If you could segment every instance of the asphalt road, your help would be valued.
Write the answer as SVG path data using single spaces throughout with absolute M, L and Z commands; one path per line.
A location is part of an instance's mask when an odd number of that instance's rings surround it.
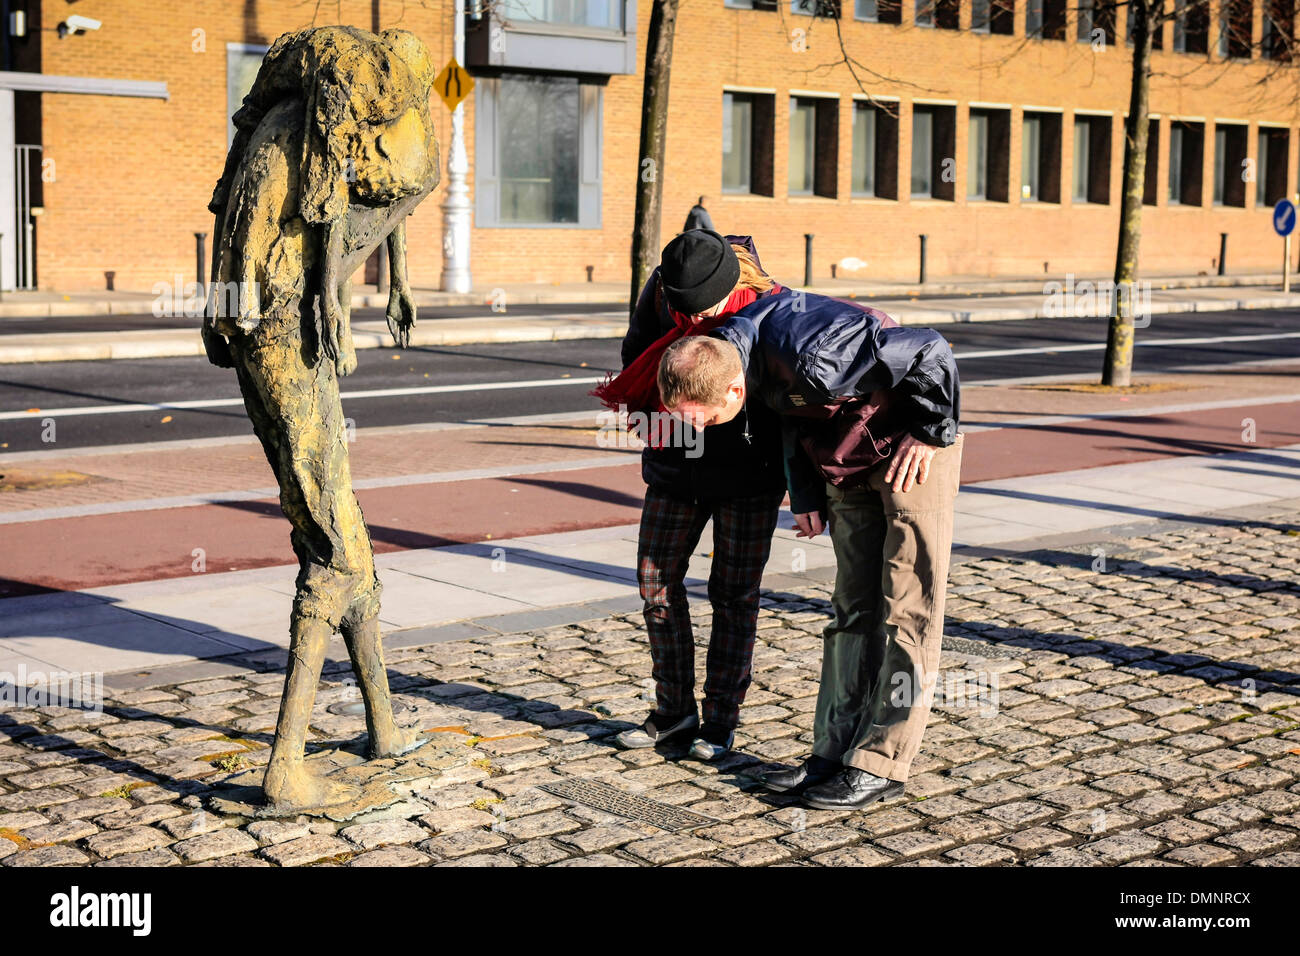
M 213 368 L 200 357 L 154 359 L 48 363 L 0 366 L 0 453 L 50 448 L 41 438 L 53 418 L 58 449 L 246 434 L 250 431 L 232 371 Z M 433 348 L 360 350 L 358 371 L 343 382 L 345 412 L 361 427 L 507 417 L 595 408 L 587 392 L 606 371 L 618 367 L 618 339 Z M 1106 320 L 1069 318 L 946 325 L 941 328 L 954 347 L 965 382 L 1100 371 Z M 1154 316 L 1150 327 L 1139 331 L 1134 370 L 1139 372 L 1300 356 L 1300 309 Z M 188 408 L 130 408 L 178 402 L 199 404 Z

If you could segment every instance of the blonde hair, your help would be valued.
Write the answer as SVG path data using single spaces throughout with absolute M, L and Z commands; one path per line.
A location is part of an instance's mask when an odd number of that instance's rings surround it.
M 686 402 L 715 406 L 724 404 L 727 387 L 743 370 L 738 350 L 728 342 L 704 336 L 688 336 L 677 341 L 668 347 L 661 359 L 657 376 L 657 384 L 664 407 L 671 410 Z
M 736 244 L 732 244 L 732 248 L 736 255 L 740 266 L 740 275 L 733 292 L 743 288 L 747 288 L 761 294 L 770 290 L 775 284 L 774 280 L 766 273 L 762 269 L 751 253 L 743 246 Z

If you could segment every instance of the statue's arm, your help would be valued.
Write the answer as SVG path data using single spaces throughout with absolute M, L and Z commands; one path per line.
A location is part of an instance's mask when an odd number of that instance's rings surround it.
M 346 222 L 332 218 L 324 224 L 322 285 L 320 290 L 321 316 L 321 345 L 324 356 L 334 362 L 339 375 L 347 375 L 356 368 L 356 359 L 350 332 L 349 313 L 340 303 L 340 288 L 346 278 L 339 276 L 343 257 Z
M 218 274 L 217 263 L 221 253 L 221 229 L 223 218 L 222 211 L 217 211 L 213 234 L 214 238 L 214 246 L 212 256 L 213 263 L 210 274 L 210 280 L 201 334 L 206 354 L 210 364 L 222 368 L 232 368 L 234 363 L 229 344 L 226 339 L 215 327 L 216 311 L 220 297 L 215 291 Z
M 405 216 L 394 227 L 387 238 L 390 279 L 390 294 L 386 312 L 389 328 L 397 347 L 405 348 L 409 346 L 411 330 L 416 323 L 416 308 L 407 277 L 406 260 L 406 235 Z

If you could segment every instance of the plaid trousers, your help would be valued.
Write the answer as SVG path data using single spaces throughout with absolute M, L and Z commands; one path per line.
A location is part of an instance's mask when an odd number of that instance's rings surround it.
M 712 629 L 707 655 L 703 719 L 706 724 L 730 730 L 738 725 L 740 705 L 751 682 L 751 668 L 762 573 L 767 560 L 784 492 L 737 498 L 709 500 L 680 499 L 648 487 L 641 519 L 638 550 L 638 578 L 651 650 L 658 714 L 675 718 L 696 713 L 694 640 L 684 580 L 689 560 L 710 517 L 714 523 L 714 549 L 707 591 L 713 608 Z

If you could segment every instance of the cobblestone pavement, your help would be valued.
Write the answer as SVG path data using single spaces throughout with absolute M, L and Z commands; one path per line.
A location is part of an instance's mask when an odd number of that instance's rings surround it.
M 647 713 L 650 660 L 638 614 L 531 632 L 440 643 L 392 652 L 390 668 L 403 723 L 458 730 L 478 755 L 463 769 L 415 786 L 398 806 L 343 824 L 304 819 L 247 821 L 203 810 L 202 797 L 219 779 L 264 762 L 283 680 L 269 657 L 250 657 L 230 675 L 110 693 L 104 713 L 44 707 L 0 711 L 0 856 L 4 865 L 998 865 L 1298 865 L 1300 856 L 1300 535 L 1293 515 L 1229 525 L 1158 526 L 1105 555 L 1090 548 L 967 557 L 952 570 L 940 697 L 904 797 L 859 813 L 823 812 L 757 789 L 749 774 L 768 764 L 798 760 L 808 749 L 830 584 L 811 577 L 806 585 L 765 594 L 754 673 L 735 753 L 714 766 L 671 754 L 617 750 L 610 737 Z M 713 818 L 717 822 L 676 833 L 565 801 L 539 787 L 566 777 L 588 778 Z M 364 730 L 361 717 L 334 715 L 328 708 L 356 695 L 345 662 L 327 669 L 314 724 L 320 741 L 354 738 Z M 707 632 L 707 605 L 695 608 L 697 627 Z

